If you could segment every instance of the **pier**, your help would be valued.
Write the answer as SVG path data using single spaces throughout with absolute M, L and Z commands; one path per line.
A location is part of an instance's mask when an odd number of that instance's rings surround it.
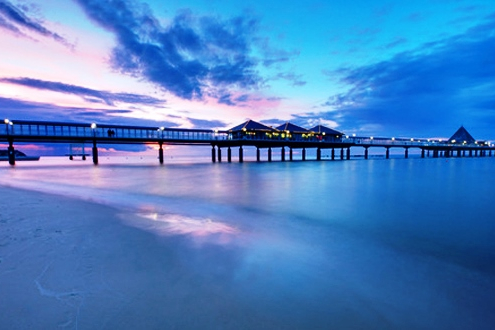
M 294 150 L 300 151 L 302 161 L 306 161 L 306 150 L 316 149 L 316 160 L 322 160 L 322 150 L 330 150 L 329 160 L 349 160 L 351 156 L 351 148 L 363 148 L 363 159 L 369 159 L 369 148 L 381 148 L 385 154 L 385 158 L 390 158 L 390 149 L 399 148 L 403 150 L 404 158 L 408 158 L 410 149 L 415 148 L 419 149 L 422 157 L 491 157 L 495 149 L 494 145 L 487 141 L 475 141 L 462 126 L 450 140 L 403 138 L 395 138 L 351 136 L 320 125 L 311 129 L 307 129 L 288 123 L 275 128 L 258 123 L 251 120 L 228 130 L 191 129 L 114 125 L 91 123 L 74 123 L 14 120 L 4 119 L 4 125 L 0 125 L 0 143 L 6 141 L 9 165 L 15 165 L 15 143 L 29 143 L 36 144 L 49 143 L 90 144 L 93 164 L 98 165 L 98 144 L 153 144 L 158 145 L 158 160 L 162 165 L 164 161 L 163 145 L 211 145 L 211 162 L 222 162 L 226 151 L 226 162 L 232 162 L 234 150 L 240 163 L 244 161 L 244 147 L 256 147 L 256 161 L 261 161 L 261 150 L 266 148 L 269 162 L 273 161 L 273 149 L 280 149 L 280 161 L 294 161 Z

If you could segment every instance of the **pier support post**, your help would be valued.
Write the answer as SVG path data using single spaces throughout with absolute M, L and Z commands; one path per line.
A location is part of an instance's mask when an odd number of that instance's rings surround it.
M 304 147 L 302 150 L 302 160 L 305 161 L 306 159 L 306 150 Z
M 351 152 L 350 151 L 350 147 L 348 147 L 346 151 L 346 159 L 349 160 L 350 160 Z
M 98 152 L 96 140 L 93 140 L 92 155 L 93 163 L 94 165 L 98 165 Z
M 9 142 L 8 151 L 8 160 L 10 165 L 13 166 L 15 165 L 15 150 L 13 144 L 13 140 L 10 138 L 9 137 L 8 144 Z
M 408 149 L 410 148 L 406 147 L 405 150 L 405 157 L 407 160 L 408 156 Z
M 430 150 L 427 150 L 427 157 L 430 157 Z
M 433 150 L 433 158 L 438 158 L 439 156 L 439 151 L 437 150 Z
M 272 160 L 272 150 L 270 146 L 268 149 L 268 161 L 271 162 Z
M 364 159 L 368 159 L 368 147 L 364 147 L 365 151 L 364 155 Z
M 239 162 L 242 163 L 243 161 L 243 148 L 241 145 L 239 148 Z
M 282 147 L 281 150 L 281 161 L 283 161 L 284 163 L 285 159 L 285 147 Z
M 161 142 L 159 142 L 159 163 L 162 164 L 164 163 L 164 158 L 163 147 L 163 143 Z
M 341 148 L 340 155 L 340 159 L 343 160 L 344 160 L 344 148 Z
M 213 144 L 211 152 L 211 158 L 213 163 L 217 162 L 216 161 L 216 156 L 215 147 Z
M 220 146 L 216 147 L 218 148 L 217 153 L 218 162 L 222 162 L 222 154 Z
M 492 150 L 489 150 L 489 152 L 488 156 L 491 157 L 492 157 Z
M 290 147 L 289 158 L 290 156 L 290 161 L 293 161 L 293 149 L 294 148 Z
M 461 150 L 457 150 L 457 157 L 461 157 Z
M 469 157 L 472 157 L 473 155 L 471 148 L 469 151 Z
M 389 149 L 391 148 L 387 147 L 386 148 L 386 159 L 389 159 L 390 157 L 390 153 Z
M 260 153 L 260 149 L 258 146 L 256 149 L 256 158 L 257 162 L 260 162 L 261 158 Z
M 335 160 L 335 148 L 332 148 L 331 153 L 331 160 Z
M 421 151 L 421 158 L 425 158 L 425 149 L 422 148 Z
M 228 161 L 230 163 L 232 159 L 232 155 L 231 148 L 229 145 L 227 153 Z
M 321 159 L 321 148 L 317 148 L 316 152 L 317 151 L 316 157 L 317 161 L 320 161 Z

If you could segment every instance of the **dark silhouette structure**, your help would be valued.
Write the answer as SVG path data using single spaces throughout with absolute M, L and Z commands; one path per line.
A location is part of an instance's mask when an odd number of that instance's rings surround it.
M 189 129 L 114 125 L 34 121 L 13 121 L 6 119 L 4 125 L 0 125 L 0 142 L 4 141 L 8 142 L 7 157 L 10 164 L 14 166 L 16 158 L 14 142 L 41 143 L 57 143 L 82 144 L 87 143 L 92 145 L 92 157 L 94 165 L 98 164 L 98 144 L 159 144 L 158 156 L 159 162 L 163 164 L 163 144 L 190 145 L 211 145 L 212 162 L 222 161 L 222 148 L 227 148 L 227 161 L 232 162 L 232 148 L 238 148 L 238 161 L 243 162 L 243 147 L 248 146 L 256 147 L 256 161 L 261 161 L 260 149 L 268 149 L 268 161 L 272 161 L 272 148 L 280 148 L 281 162 L 286 160 L 286 149 L 290 161 L 294 160 L 293 150 L 301 149 L 301 160 L 306 160 L 306 152 L 308 148 L 316 149 L 316 160 L 322 160 L 322 150 L 327 149 L 331 150 L 331 160 L 339 159 L 350 159 L 350 147 L 364 147 L 364 158 L 368 160 L 368 149 L 372 147 L 385 148 L 385 156 L 389 159 L 391 148 L 404 148 L 404 158 L 408 158 L 410 148 L 420 148 L 422 157 L 474 157 L 492 156 L 495 146 L 485 141 L 475 141 L 463 126 L 447 141 L 428 139 L 349 136 L 327 127 L 319 125 L 309 130 L 290 123 L 286 123 L 275 128 L 250 120 L 228 130 Z M 339 156 L 336 150 L 341 152 Z

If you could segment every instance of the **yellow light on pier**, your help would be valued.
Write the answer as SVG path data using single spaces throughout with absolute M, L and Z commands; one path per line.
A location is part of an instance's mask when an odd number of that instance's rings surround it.
M 7 124 L 9 124 L 10 120 L 8 119 L 4 119 L 4 123 Z
M 414 140 L 415 139 L 411 138 L 411 142 L 414 142 Z
M 372 137 L 371 135 L 370 140 L 373 140 L 373 136 Z
M 394 141 L 395 141 L 395 137 L 392 137 L 391 140 Z
M 96 129 L 97 128 L 97 124 L 96 123 L 92 123 L 91 125 L 91 129 Z

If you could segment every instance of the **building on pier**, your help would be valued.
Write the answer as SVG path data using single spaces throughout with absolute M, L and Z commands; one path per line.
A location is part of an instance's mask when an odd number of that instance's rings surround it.
M 302 127 L 296 125 L 289 122 L 286 122 L 286 123 L 275 128 L 280 131 L 282 135 L 282 138 L 285 138 L 289 140 L 295 140 L 306 139 L 311 137 L 314 136 L 314 133 Z
M 271 137 L 275 134 L 277 135 L 280 133 L 278 129 L 273 128 L 252 120 L 249 120 L 228 130 L 229 135 L 229 139 L 247 139 L 251 138 L 256 139 Z
M 468 131 L 462 126 L 449 138 L 448 143 L 455 144 L 474 144 L 476 141 Z
M 344 133 L 340 132 L 324 126 L 322 125 L 318 125 L 308 130 L 313 132 L 318 136 L 324 141 L 337 141 L 343 137 Z

